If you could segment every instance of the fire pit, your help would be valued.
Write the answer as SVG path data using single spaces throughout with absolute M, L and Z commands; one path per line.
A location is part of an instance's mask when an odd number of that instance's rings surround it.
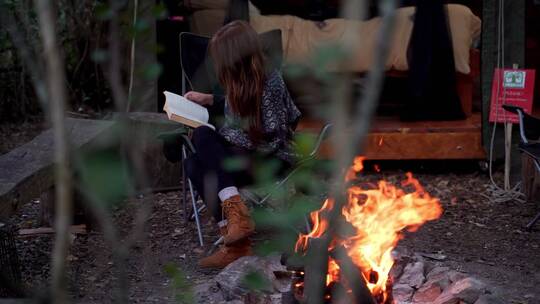
M 440 255 L 427 253 L 413 253 L 403 248 L 395 249 L 399 241 L 403 236 L 402 230 L 415 231 L 426 222 L 439 218 L 443 210 L 438 199 L 429 195 L 411 173 L 407 173 L 405 181 L 399 187 L 382 180 L 375 184 L 360 185 L 355 183 L 357 174 L 363 169 L 363 157 L 357 157 L 346 177 L 346 182 L 352 184 L 347 190 L 347 202 L 340 210 L 334 209 L 337 204 L 332 198 L 327 199 L 320 209 L 311 213 L 312 230 L 298 237 L 295 248 L 296 254 L 307 258 L 298 261 L 284 254 L 280 259 L 269 257 L 244 257 L 232 263 L 217 275 L 215 279 L 200 286 L 196 295 L 199 303 L 219 303 L 223 300 L 238 303 L 274 303 L 288 304 L 311 303 L 309 296 L 313 290 L 317 291 L 316 300 L 324 299 L 325 303 L 408 304 L 501 304 L 484 283 L 467 275 L 444 266 Z M 272 287 L 264 291 L 253 292 L 243 285 L 244 279 L 253 270 L 263 275 Z M 329 217 L 338 211 L 345 229 L 331 230 Z M 317 260 L 312 257 L 322 252 L 328 254 Z
M 341 211 L 341 215 L 350 226 L 352 234 L 333 236 L 328 243 L 329 255 L 325 298 L 330 300 L 335 292 L 348 299 L 348 302 L 388 304 L 392 303 L 392 280 L 388 277 L 395 260 L 391 253 L 401 238 L 403 229 L 414 231 L 426 222 L 440 217 L 442 210 L 439 200 L 429 195 L 411 173 L 407 173 L 407 178 L 401 186 L 412 188 L 412 192 L 399 188 L 382 180 L 370 187 L 350 186 L 347 191 L 347 202 Z M 328 217 L 335 205 L 334 199 L 328 198 L 320 209 L 311 213 L 313 228 L 308 234 L 300 235 L 296 244 L 295 251 L 306 254 L 315 241 L 328 237 L 329 225 Z M 346 175 L 346 182 L 352 182 L 363 168 L 363 157 L 356 157 L 353 166 Z M 298 302 L 306 301 L 303 295 L 303 271 L 294 286 Z M 312 271 L 305 268 L 306 272 Z

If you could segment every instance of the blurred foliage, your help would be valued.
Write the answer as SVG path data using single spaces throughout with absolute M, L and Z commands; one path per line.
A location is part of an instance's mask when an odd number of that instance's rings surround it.
M 272 283 L 263 275 L 260 273 L 256 271 L 250 271 L 243 277 L 242 281 L 242 285 L 247 287 L 249 290 L 254 291 L 260 291 L 265 292 L 263 291 L 271 292 L 273 289 Z
M 191 289 L 191 285 L 188 279 L 184 273 L 175 265 L 171 263 L 165 266 L 165 271 L 171 280 L 171 286 L 174 292 L 175 298 L 178 303 L 195 303 L 194 295 Z
M 76 111 L 86 109 L 98 111 L 106 107 L 110 102 L 110 95 L 107 83 L 104 79 L 103 73 L 91 57 L 93 50 L 97 49 L 106 42 L 106 24 L 96 19 L 97 7 L 103 1 L 89 0 L 74 1 L 60 0 L 57 3 L 58 12 L 57 25 L 58 36 L 65 60 L 68 92 L 71 108 Z M 39 114 L 40 108 L 30 78 L 27 64 L 21 59 L 20 54 L 13 42 L 6 27 L 1 27 L 0 32 L 0 71 L 2 86 L 0 90 L 0 121 L 25 119 L 28 115 Z M 27 50 L 33 55 L 38 64 L 43 64 L 39 56 L 42 52 L 37 18 L 32 1 L 28 0 L 12 1 L 2 0 L 0 8 L 13 17 L 15 31 L 24 43 Z
M 112 108 L 112 97 L 104 69 L 108 67 L 108 23 L 113 13 L 106 0 L 55 0 L 57 11 L 57 33 L 65 61 L 66 79 L 69 97 L 68 111 L 80 112 L 92 116 L 96 116 Z M 17 37 L 24 45 L 24 51 L 29 52 L 36 65 L 36 70 L 44 65 L 37 17 L 34 11 L 33 0 L 0 0 L 0 8 L 3 18 L 0 30 L 0 80 L 2 84 L 0 88 L 0 121 L 19 121 L 42 112 L 31 79 L 32 71 L 28 71 L 29 65 L 21 56 L 21 48 L 14 42 L 8 26 L 12 28 Z M 124 1 L 119 11 L 119 19 L 122 29 L 121 53 L 127 55 L 122 57 L 121 67 L 124 79 L 128 79 L 130 55 L 128 56 L 132 36 L 143 37 L 152 34 L 152 28 L 147 20 L 140 18 L 132 25 L 133 9 L 129 1 Z M 135 74 L 147 79 L 155 79 L 162 72 L 162 67 L 155 63 L 150 65 L 135 66 Z M 151 5 L 151 16 L 158 18 L 165 17 L 166 11 L 163 5 Z M 158 46 L 151 44 L 151 53 L 160 51 Z
M 126 196 L 134 191 L 133 180 L 133 175 L 125 158 L 115 149 L 107 149 L 86 153 L 80 156 L 77 168 L 80 176 L 81 187 L 88 193 L 92 194 L 94 203 L 104 204 L 101 208 L 108 210 L 122 202 Z

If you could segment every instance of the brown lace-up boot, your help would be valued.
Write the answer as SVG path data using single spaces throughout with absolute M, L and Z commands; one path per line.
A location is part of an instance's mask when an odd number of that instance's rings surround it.
M 213 254 L 207 257 L 200 259 L 198 263 L 199 267 L 212 268 L 218 268 L 220 269 L 225 267 L 240 257 L 252 255 L 252 251 L 251 242 L 249 239 L 245 239 L 236 243 L 231 246 L 227 246 L 223 245 Z M 223 237 L 227 234 L 227 227 L 228 226 L 224 225 L 220 227 L 220 232 Z
M 222 205 L 224 216 L 228 220 L 227 229 L 227 233 L 224 237 L 224 241 L 225 245 L 230 245 L 245 239 L 254 233 L 255 227 L 254 223 L 250 216 L 247 206 L 239 195 L 236 195 L 224 201 Z

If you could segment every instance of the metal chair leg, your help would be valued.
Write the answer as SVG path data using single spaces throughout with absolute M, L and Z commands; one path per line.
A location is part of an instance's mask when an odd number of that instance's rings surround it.
M 528 231 L 532 230 L 532 228 L 536 223 L 536 222 L 540 220 L 540 212 L 539 212 L 532 221 L 527 224 L 526 229 Z
M 200 224 L 198 211 L 195 198 L 192 184 L 190 179 L 188 178 L 187 180 L 191 195 L 192 207 L 194 211 L 194 214 L 197 228 L 200 245 L 201 247 L 205 245 L 204 244 L 202 234 L 202 229 Z
M 204 243 L 202 235 L 202 229 L 200 224 L 198 210 L 196 202 L 196 199 L 193 187 L 191 180 L 187 178 L 188 185 L 190 193 L 192 204 L 193 212 L 194 212 L 197 229 L 200 245 L 201 247 L 204 246 Z M 187 153 L 185 147 L 186 146 L 182 146 L 182 155 L 184 159 L 187 158 Z
M 182 158 L 181 156 L 182 162 L 181 164 L 182 168 L 182 191 L 183 207 L 184 211 L 183 214 L 183 218 L 185 225 L 188 221 L 188 211 L 186 182 L 186 175 L 184 166 L 185 154 L 185 147 L 186 146 L 182 145 Z

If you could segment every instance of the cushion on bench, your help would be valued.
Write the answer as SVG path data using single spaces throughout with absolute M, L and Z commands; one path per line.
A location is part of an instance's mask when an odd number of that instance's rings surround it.
M 352 30 L 359 38 L 359 43 L 349 64 L 344 65 L 348 71 L 357 72 L 365 72 L 370 69 L 375 53 L 377 33 L 382 22 L 381 18 L 375 18 L 365 21 L 359 21 L 340 19 L 330 19 L 322 23 L 286 15 L 264 16 L 254 12 L 250 12 L 250 22 L 256 31 L 260 33 L 275 29 L 281 29 L 285 60 L 285 63 L 297 63 L 306 62 L 318 47 L 330 44 L 344 45 L 346 32 Z M 469 64 L 469 53 L 472 43 L 480 36 L 481 24 L 480 19 L 472 13 L 470 9 L 463 5 L 447 4 L 449 23 L 454 51 L 456 71 L 465 74 L 469 74 L 471 70 Z M 407 55 L 408 45 L 413 26 L 414 7 L 405 7 L 396 10 L 396 24 L 386 65 L 386 70 L 393 70 L 404 71 L 408 70 Z M 191 23 L 193 33 L 210 36 L 222 25 L 225 13 L 220 1 L 214 1 L 221 4 L 208 10 L 201 10 L 194 12 Z M 336 67 L 329 67 L 333 70 L 338 70 Z M 338 69 L 343 72 L 343 68 Z M 207 8 L 211 8 L 208 4 Z

